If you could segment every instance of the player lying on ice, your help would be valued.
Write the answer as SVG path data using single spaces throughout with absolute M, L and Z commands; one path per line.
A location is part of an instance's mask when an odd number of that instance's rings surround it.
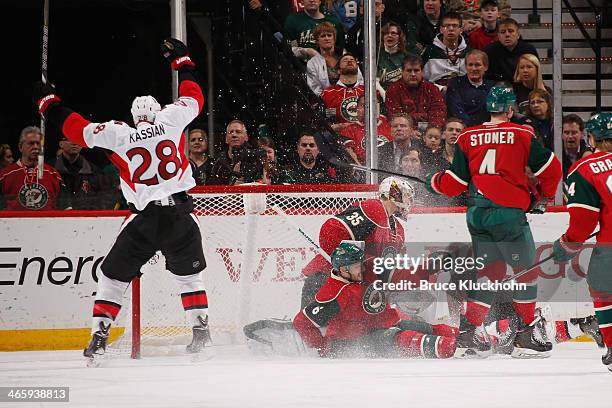
M 433 325 L 420 321 L 402 320 L 400 312 L 386 303 L 384 293 L 375 289 L 364 281 L 366 270 L 364 263 L 365 253 L 357 244 L 343 241 L 332 253 L 332 272 L 311 303 L 301 310 L 294 319 L 293 326 L 308 347 L 316 349 L 321 357 L 351 357 L 355 356 L 378 357 L 408 357 L 449 358 L 455 354 L 455 332 L 447 325 Z
M 556 262 L 568 262 L 581 251 L 583 244 L 599 223 L 600 229 L 596 235 L 597 246 L 592 251 L 587 274 L 587 280 L 604 345 L 607 349 L 601 361 L 612 372 L 612 228 L 610 224 L 612 219 L 612 112 L 604 112 L 595 115 L 588 121 L 585 127 L 589 135 L 589 143 L 597 149 L 595 153 L 576 162 L 569 170 L 565 189 L 570 218 L 568 230 L 553 244 L 553 253 Z
M 34 91 L 34 102 L 45 119 L 59 128 L 70 141 L 86 148 L 100 147 L 112 152 L 110 159 L 120 170 L 121 188 L 132 213 L 126 219 L 112 248 L 102 263 L 93 310 L 91 342 L 83 352 L 89 364 L 96 365 L 94 360 L 105 353 L 110 328 L 120 311 L 124 294 L 133 278 L 139 277 L 141 268 L 159 249 L 166 258 L 166 266 L 177 281 L 186 318 L 193 328 L 193 338 L 186 351 L 190 353 L 199 352 L 210 339 L 208 325 L 208 303 L 201 272 L 206 267 L 198 221 L 193 214 L 193 200 L 187 193 L 195 184 L 184 148 L 184 129 L 201 111 L 205 101 L 196 76 L 195 65 L 189 57 L 187 47 L 181 41 L 169 38 L 161 46 L 162 54 L 179 74 L 179 98 L 173 103 L 162 108 L 152 96 L 135 97 L 131 110 L 136 128 L 119 121 L 92 123 L 64 105 L 51 85 L 38 83 Z

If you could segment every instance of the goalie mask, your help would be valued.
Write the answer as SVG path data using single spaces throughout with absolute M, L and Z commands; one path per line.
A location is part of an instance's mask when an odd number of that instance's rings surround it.
M 415 194 L 412 185 L 405 180 L 400 179 L 396 177 L 389 177 L 384 179 L 380 185 L 379 190 L 380 198 L 385 198 L 391 201 L 398 207 L 398 211 L 394 214 L 400 218 L 405 219 L 407 214 L 413 203 Z
M 149 123 L 153 123 L 155 119 L 156 113 L 160 111 L 161 107 L 154 97 L 149 95 L 145 96 L 140 96 L 135 98 L 132 104 L 131 111 L 135 125 L 138 125 L 140 122 L 145 121 Z

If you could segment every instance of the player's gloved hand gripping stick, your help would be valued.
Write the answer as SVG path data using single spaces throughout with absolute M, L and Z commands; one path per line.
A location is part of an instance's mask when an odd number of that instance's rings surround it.
M 554 258 L 555 263 L 562 263 L 568 261 L 578 254 L 579 250 L 577 248 L 575 251 L 569 252 L 563 248 L 558 239 L 553 246 L 553 253 L 520 272 L 512 276 L 502 280 L 502 283 L 517 279 L 526 274 L 533 271 L 536 268 L 542 264 Z M 592 238 L 600 232 L 596 231 L 587 238 L 588 239 Z

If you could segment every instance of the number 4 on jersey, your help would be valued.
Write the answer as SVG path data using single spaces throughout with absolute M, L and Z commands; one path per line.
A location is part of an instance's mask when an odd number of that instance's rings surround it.
M 496 169 L 496 149 L 488 149 L 481 163 L 479 170 L 479 174 L 497 174 Z

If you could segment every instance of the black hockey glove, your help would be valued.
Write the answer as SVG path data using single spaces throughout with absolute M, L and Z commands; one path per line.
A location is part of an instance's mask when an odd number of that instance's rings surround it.
M 32 94 L 32 101 L 36 106 L 40 114 L 44 115 L 45 112 L 52 104 L 59 103 L 61 100 L 56 93 L 56 89 L 52 84 L 48 83 L 43 83 L 42 81 L 38 81 L 34 84 Z
M 196 66 L 191 60 L 189 56 L 189 52 L 187 46 L 181 41 L 177 39 L 172 38 L 168 38 L 162 43 L 161 47 L 161 51 L 164 58 L 168 60 L 171 64 L 173 70 L 177 70 L 185 66 Z

